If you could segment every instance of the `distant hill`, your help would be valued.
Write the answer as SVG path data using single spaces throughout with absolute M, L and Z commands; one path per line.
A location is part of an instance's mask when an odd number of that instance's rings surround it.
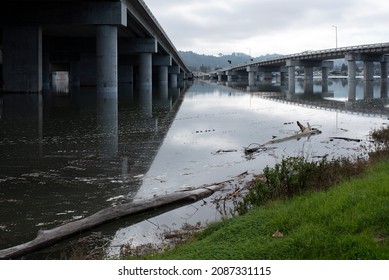
M 191 51 L 179 51 L 180 54 L 187 66 L 193 71 L 197 71 L 206 72 L 217 69 L 227 67 L 227 66 L 240 64 L 250 62 L 251 58 L 254 61 L 268 59 L 280 56 L 279 54 L 269 54 L 255 58 L 243 53 L 233 53 L 230 55 L 224 55 L 220 54 L 219 56 L 206 55 L 202 54 L 202 55 L 195 53 Z

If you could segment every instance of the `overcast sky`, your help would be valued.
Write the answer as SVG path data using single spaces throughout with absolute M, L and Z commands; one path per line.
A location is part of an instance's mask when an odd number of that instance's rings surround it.
M 275 53 L 286 54 L 301 52 L 307 50 L 315 50 L 333 48 L 336 44 L 336 29 L 337 25 L 338 41 L 338 47 L 371 43 L 389 42 L 389 0 L 226 0 L 144 0 L 178 50 L 191 51 L 201 54 L 219 55 L 219 53 L 228 54 L 235 52 L 240 52 L 256 56 Z

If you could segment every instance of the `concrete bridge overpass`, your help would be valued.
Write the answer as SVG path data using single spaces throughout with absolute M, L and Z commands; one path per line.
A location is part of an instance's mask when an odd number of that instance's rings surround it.
M 178 53 L 175 47 L 144 2 L 139 0 L 7 0 L 0 2 L 0 55 L 2 88 L 3 92 L 39 92 L 49 86 L 51 72 L 58 70 L 68 71 L 71 86 L 96 86 L 98 92 L 116 92 L 119 84 L 136 82 L 140 89 L 150 91 L 153 79 L 159 83 L 176 87 L 178 79 L 185 79 L 192 74 Z
M 372 44 L 314 51 L 307 51 L 300 53 L 282 56 L 277 58 L 233 66 L 215 71 L 208 74 L 205 78 L 214 78 L 220 81 L 226 81 L 231 82 L 238 77 L 248 80 L 249 86 L 254 86 L 259 72 L 264 73 L 264 79 L 271 79 L 273 72 L 281 72 L 281 79 L 285 79 L 288 73 L 289 87 L 289 91 L 293 92 L 295 88 L 295 67 L 304 67 L 305 82 L 308 88 L 313 86 L 313 67 L 321 68 L 322 72 L 322 78 L 324 82 L 328 80 L 329 69 L 333 68 L 333 60 L 345 58 L 348 64 L 348 78 L 350 82 L 354 82 L 356 78 L 356 61 L 364 61 L 364 81 L 372 81 L 374 73 L 374 62 L 379 62 L 381 65 L 381 79 L 386 82 L 388 77 L 389 43 L 379 43 L 377 44 Z

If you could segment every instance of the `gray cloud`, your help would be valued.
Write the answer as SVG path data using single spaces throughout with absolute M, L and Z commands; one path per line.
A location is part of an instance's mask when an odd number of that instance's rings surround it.
M 339 40 L 343 45 L 354 44 L 374 43 L 378 41 L 386 41 L 386 28 L 389 24 L 389 3 L 385 0 L 356 0 L 352 1 L 330 0 L 323 1 L 309 0 L 203 0 L 189 1 L 167 0 L 144 0 L 178 49 L 195 51 L 200 53 L 213 54 L 217 52 L 230 53 L 234 51 L 244 51 L 248 48 L 253 49 L 253 55 L 258 55 L 262 53 L 275 52 L 289 53 L 314 48 L 325 48 L 332 47 L 334 39 L 334 29 L 332 25 L 338 25 Z M 373 42 L 362 42 L 363 39 L 377 40 Z

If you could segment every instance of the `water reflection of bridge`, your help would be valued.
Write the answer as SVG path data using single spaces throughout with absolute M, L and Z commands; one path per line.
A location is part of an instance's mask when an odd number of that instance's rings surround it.
M 152 99 L 143 99 L 139 92 L 128 89 L 119 93 L 118 97 L 96 95 L 95 88 L 86 89 L 68 94 L 8 94 L 0 95 L 0 143 L 1 147 L 0 170 L 2 210 L 0 214 L 1 226 L 10 229 L 1 233 L 0 248 L 9 247 L 33 238 L 39 228 L 56 225 L 72 219 L 93 213 L 115 202 L 110 198 L 135 195 L 143 181 L 135 175 L 145 174 L 152 163 L 182 103 L 188 84 L 182 84 L 178 87 L 170 88 L 154 88 Z

